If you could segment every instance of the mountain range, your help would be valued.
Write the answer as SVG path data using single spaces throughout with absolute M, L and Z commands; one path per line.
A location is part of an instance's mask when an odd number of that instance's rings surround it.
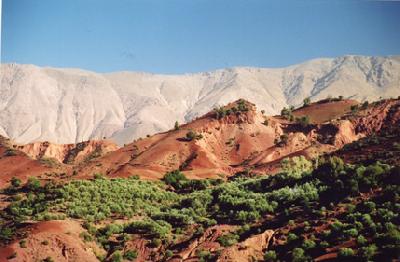
M 357 56 L 345 56 L 336 58 L 326 58 L 316 59 L 284 68 L 261 68 L 241 67 L 217 70 L 211 72 L 177 75 L 161 75 L 137 72 L 98 73 L 77 69 L 65 69 L 42 67 L 31 65 L 1 64 L 0 111 L 0 135 L 10 138 L 19 143 L 28 143 L 38 141 L 49 141 L 55 143 L 76 143 L 92 139 L 109 138 L 120 145 L 132 142 L 135 139 L 173 128 L 175 121 L 186 123 L 219 106 L 241 98 L 251 101 L 260 109 L 271 115 L 279 113 L 283 107 L 301 105 L 304 98 L 309 97 L 314 101 L 331 96 L 340 96 L 361 101 L 392 97 L 397 97 L 400 93 L 400 56 L 379 57 Z

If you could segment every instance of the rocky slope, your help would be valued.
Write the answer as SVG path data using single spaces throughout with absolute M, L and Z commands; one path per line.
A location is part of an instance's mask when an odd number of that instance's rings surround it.
M 311 158 L 340 149 L 344 145 L 387 128 L 392 125 L 398 125 L 400 120 L 398 116 L 400 100 L 388 100 L 367 106 L 363 108 L 353 100 L 329 101 L 322 101 L 293 111 L 293 115 L 298 119 L 307 115 L 311 122 L 303 127 L 298 120 L 289 121 L 282 116 L 267 116 L 257 109 L 254 104 L 239 100 L 224 107 L 224 111 L 239 107 L 242 102 L 247 110 L 230 114 L 218 119 L 215 110 L 187 124 L 180 126 L 178 130 L 173 130 L 138 140 L 116 151 L 94 160 L 87 165 L 77 168 L 80 177 L 91 177 L 95 172 L 113 176 L 127 177 L 135 175 L 150 179 L 160 178 L 167 172 L 178 169 L 184 172 L 186 176 L 196 179 L 201 178 L 217 178 L 223 176 L 230 176 L 236 173 L 250 170 L 257 173 L 276 172 L 282 160 L 286 157 L 301 155 Z M 196 137 L 190 140 L 186 138 L 192 132 Z M 360 107 L 356 112 L 352 112 L 351 107 Z
M 1 187 L 7 186 L 10 178 L 16 176 L 24 180 L 29 176 L 37 176 L 47 180 L 53 176 L 59 179 L 82 179 L 92 178 L 95 173 L 115 177 L 129 177 L 135 175 L 152 180 L 162 178 L 167 171 L 180 170 L 189 178 L 196 179 L 229 177 L 240 172 L 251 172 L 261 174 L 278 172 L 283 158 L 303 155 L 310 159 L 340 149 L 344 146 L 366 136 L 370 136 L 383 130 L 389 130 L 400 123 L 400 103 L 399 99 L 385 100 L 363 106 L 354 100 L 342 100 L 334 99 L 320 101 L 292 111 L 293 120 L 288 120 L 286 116 L 268 116 L 253 104 L 244 100 L 239 100 L 206 114 L 187 124 L 181 125 L 176 129 L 139 139 L 120 148 L 108 140 L 89 141 L 73 144 L 32 143 L 25 145 L 15 144 L 7 139 L 3 139 L 0 164 L 4 171 L 1 180 Z M 304 125 L 300 122 L 302 117 L 308 118 L 309 123 Z M 14 153 L 8 156 L 9 149 Z M 226 115 L 217 115 L 224 111 Z M 25 164 L 17 165 L 18 161 Z
M 55 144 L 48 142 L 37 142 L 24 145 L 15 145 L 14 148 L 26 154 L 34 159 L 53 159 L 61 163 L 70 164 L 75 164 L 95 158 L 103 155 L 109 152 L 117 150 L 119 148 L 113 142 L 106 140 L 92 140 L 88 141 L 82 142 L 75 144 Z
M 194 74 L 176 75 L 158 75 L 145 73 L 125 72 L 102 74 L 76 69 L 41 68 L 31 65 L 1 64 L 0 111 L 0 134 L 21 143 L 48 141 L 56 143 L 76 143 L 90 139 L 111 138 L 120 145 L 130 142 L 134 139 L 170 129 L 176 121 L 184 123 L 204 114 L 213 108 L 241 98 L 251 101 L 268 114 L 276 114 L 286 105 L 299 105 L 305 97 L 311 97 L 314 102 L 330 95 L 337 96 L 342 95 L 347 98 L 375 100 L 380 97 L 397 97 L 400 93 L 400 57 L 379 57 L 345 56 L 332 59 L 318 59 L 285 68 L 270 69 L 264 68 L 234 68 Z

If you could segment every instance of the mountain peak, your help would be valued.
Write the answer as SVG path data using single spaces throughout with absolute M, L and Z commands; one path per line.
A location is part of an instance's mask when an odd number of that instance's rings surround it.
M 55 143 L 71 143 L 107 137 L 122 145 L 140 137 L 168 130 L 174 125 L 175 121 L 183 123 L 204 115 L 216 106 L 241 99 L 252 102 L 268 114 L 277 114 L 285 107 L 301 105 L 306 97 L 317 100 L 332 96 L 351 97 L 358 100 L 375 100 L 381 97 L 395 97 L 399 95 L 400 62 L 398 57 L 377 57 L 347 56 L 334 59 L 318 59 L 285 68 L 235 68 L 202 73 L 179 75 L 162 75 L 130 72 L 101 74 L 75 69 L 60 69 L 12 64 L 2 64 L 1 69 L 0 106 L 0 134 L 22 143 L 41 141 L 49 141 Z M 352 63 L 354 59 L 361 62 Z M 249 108 L 254 108 L 246 103 Z M 15 121 L 16 116 L 20 121 Z

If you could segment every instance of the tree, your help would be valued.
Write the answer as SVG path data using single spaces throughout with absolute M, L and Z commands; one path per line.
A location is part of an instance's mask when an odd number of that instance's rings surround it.
M 137 257 L 138 256 L 138 252 L 135 250 L 129 250 L 124 253 L 124 258 L 130 261 L 134 261 Z
M 315 241 L 311 240 L 312 239 L 307 239 L 306 241 L 305 239 L 302 245 L 303 248 L 307 250 L 307 249 L 311 249 L 316 247 L 316 245 Z
M 296 118 L 296 123 L 300 124 L 303 128 L 308 126 L 310 124 L 310 120 L 308 116 L 303 116 L 299 118 Z
M 197 134 L 195 131 L 191 130 L 190 131 L 186 133 L 186 139 L 187 141 L 191 141 L 195 139 L 198 140 L 202 138 L 203 136 L 201 134 Z
M 307 256 L 306 258 L 305 253 L 303 249 L 301 248 L 294 248 L 292 252 L 292 261 L 295 262 L 300 262 L 307 261 Z
M 377 246 L 374 244 L 372 244 L 368 246 L 360 249 L 361 257 L 365 259 L 366 261 L 370 261 L 375 255 L 377 252 Z
M 225 235 L 220 236 L 217 240 L 223 247 L 233 246 L 231 245 L 236 244 L 239 239 L 239 236 L 235 234 L 229 233 Z
M 15 177 L 12 177 L 11 181 L 11 185 L 15 188 L 18 188 L 21 184 L 21 180 Z
M 122 252 L 118 250 L 114 252 L 111 257 L 111 261 L 114 262 L 121 262 L 123 261 L 123 257 L 121 253 Z
M 355 253 L 354 253 L 353 249 L 349 248 L 341 248 L 338 253 L 338 256 L 341 257 L 350 257 L 354 256 Z
M 279 139 L 275 139 L 275 144 L 278 146 L 282 147 L 286 145 L 287 145 L 288 139 L 288 135 L 286 134 L 282 134 Z
M 40 182 L 37 178 L 33 177 L 29 177 L 27 182 L 26 184 L 26 188 L 32 191 L 36 191 L 41 188 Z
M 181 189 L 183 184 L 187 182 L 188 180 L 183 173 L 182 173 L 178 170 L 177 170 L 166 173 L 165 176 L 164 174 L 163 180 L 167 185 L 171 185 L 172 186 L 176 189 Z
M 350 109 L 353 114 L 357 113 L 357 112 L 359 108 L 359 106 L 357 105 L 352 105 L 350 108 Z
M 178 121 L 176 121 L 174 125 L 174 130 L 179 130 L 180 129 Z
M 276 261 L 277 259 L 277 255 L 275 251 L 274 250 L 270 250 L 270 251 L 265 252 L 264 256 L 264 260 L 268 262 Z
M 304 107 L 309 106 L 311 103 L 311 99 L 308 97 L 304 99 L 303 102 Z

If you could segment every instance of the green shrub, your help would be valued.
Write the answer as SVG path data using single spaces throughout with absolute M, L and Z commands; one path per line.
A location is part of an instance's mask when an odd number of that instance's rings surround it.
M 11 156 L 15 156 L 17 155 L 17 151 L 13 149 L 8 149 L 4 152 L 4 156 L 8 157 Z
M 79 236 L 86 242 L 89 242 L 93 240 L 93 237 L 89 234 L 86 232 L 81 232 Z
M 94 179 L 105 179 L 104 175 L 101 173 L 96 173 L 93 175 Z
M 203 261 L 208 261 L 210 260 L 212 256 L 210 252 L 211 251 L 205 250 L 198 250 L 196 253 L 196 254 L 199 258 L 199 260 L 200 262 Z
M 13 177 L 12 177 L 11 181 L 11 185 L 15 188 L 16 188 L 20 187 L 22 182 L 21 181 L 19 178 Z
M 114 262 L 121 262 L 123 261 L 123 257 L 121 251 L 118 250 L 114 252 L 111 257 L 111 261 Z
M 177 170 L 166 173 L 165 176 L 164 174 L 163 180 L 167 185 L 171 185 L 172 186 L 176 189 L 178 190 L 182 188 L 185 183 L 187 183 L 188 180 L 183 173 L 182 173 L 178 170 Z
M 186 141 L 199 140 L 204 137 L 201 135 L 203 134 L 199 134 L 192 130 L 189 130 L 186 134 L 186 138 L 185 136 Z
M 223 235 L 219 237 L 218 237 L 217 241 L 224 247 L 228 247 L 233 245 L 236 244 L 239 239 L 239 236 L 235 234 L 230 233 Z
M 43 262 L 54 262 L 53 258 L 52 258 L 49 256 L 47 257 L 46 258 L 41 261 Z
M 377 251 L 378 250 L 376 245 L 375 244 L 371 244 L 370 246 L 364 247 L 359 250 L 361 257 L 366 260 L 369 261 L 376 255 Z
M 125 252 L 123 257 L 128 260 L 130 261 L 134 261 L 137 258 L 138 254 L 137 250 L 129 250 L 125 251 Z
M 162 240 L 158 238 L 153 238 L 150 243 L 150 246 L 153 247 L 158 247 L 162 244 Z
M 302 245 L 302 247 L 306 250 L 311 249 L 316 247 L 316 245 L 315 241 L 311 240 L 312 239 L 307 239 L 306 241 L 305 239 Z
M 277 260 L 277 255 L 275 251 L 271 250 L 266 252 L 265 252 L 264 256 L 264 260 L 268 262 L 278 261 Z
M 36 191 L 40 189 L 41 187 L 40 182 L 37 178 L 33 177 L 29 177 L 27 182 L 25 186 L 28 190 L 32 191 Z
M 352 105 L 350 108 L 352 113 L 354 114 L 358 112 L 359 108 L 359 106 L 357 105 Z
M 308 126 L 310 124 L 310 120 L 308 116 L 303 116 L 299 118 L 296 118 L 296 123 L 300 125 L 302 126 L 300 127 L 304 127 L 303 128 Z
M 298 236 L 297 235 L 293 233 L 289 233 L 287 237 L 287 242 L 290 243 L 291 243 L 297 240 L 298 238 Z
M 292 262 L 301 262 L 308 261 L 308 259 L 306 255 L 305 254 L 304 250 L 301 248 L 294 248 L 292 252 Z
M 168 258 L 169 258 L 173 256 L 173 252 L 170 250 L 166 250 L 165 253 L 165 257 Z
M 341 248 L 338 253 L 338 256 L 341 257 L 350 257 L 354 256 L 355 252 L 354 253 L 353 249 L 349 248 Z
M 27 245 L 27 241 L 24 239 L 22 240 L 21 241 L 20 239 L 19 244 L 21 248 L 26 248 L 27 247 L 26 243 Z
M 357 238 L 357 243 L 359 246 L 363 246 L 366 245 L 367 241 L 367 240 L 363 235 L 359 235 Z
M 303 102 L 303 106 L 305 107 L 310 105 L 311 103 L 311 99 L 308 97 L 304 99 Z

